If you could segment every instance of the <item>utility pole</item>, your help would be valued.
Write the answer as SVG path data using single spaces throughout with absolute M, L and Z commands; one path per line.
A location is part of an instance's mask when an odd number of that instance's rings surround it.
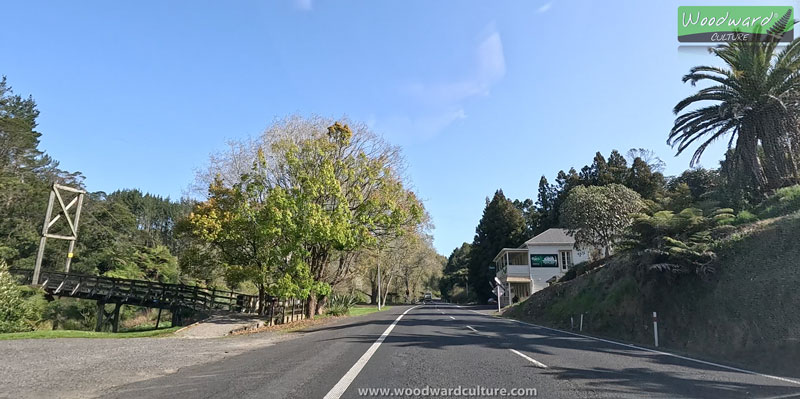
M 70 241 L 65 266 L 65 273 L 69 272 L 74 249 L 78 236 L 78 226 L 85 193 L 85 191 L 57 184 L 53 184 L 51 188 L 47 209 L 43 226 L 32 280 L 31 284 L 38 284 L 45 248 L 47 238 L 60 239 Z M 56 223 L 63 217 L 69 229 L 68 235 L 54 234 L 50 233 L 50 228 Z M 64 202 L 65 192 L 74 195 L 68 203 Z M 52 216 L 56 200 L 60 208 L 54 218 Z M 75 207 L 74 213 L 70 216 L 70 210 Z
M 378 309 L 380 312 L 381 308 L 381 278 L 380 267 L 380 263 L 378 263 L 377 275 L 378 295 Z

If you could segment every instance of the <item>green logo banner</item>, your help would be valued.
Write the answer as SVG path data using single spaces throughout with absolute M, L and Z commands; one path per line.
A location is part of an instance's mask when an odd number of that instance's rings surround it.
M 533 254 L 530 255 L 531 261 L 531 267 L 557 267 L 558 265 L 557 255 L 553 254 Z
M 758 41 L 764 39 L 767 32 L 772 33 L 770 29 L 774 30 L 777 24 L 784 24 L 786 28 L 779 32 L 774 32 L 780 35 L 780 42 L 790 42 L 794 37 L 794 22 L 793 7 L 789 6 L 679 6 L 678 11 L 678 42 L 710 43 L 715 42 L 748 41 Z

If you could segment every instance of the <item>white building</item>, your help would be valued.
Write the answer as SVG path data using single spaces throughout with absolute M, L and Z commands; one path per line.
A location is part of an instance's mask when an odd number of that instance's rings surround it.
M 515 297 L 520 301 L 532 294 L 548 286 L 550 280 L 562 276 L 572 265 L 589 260 L 589 251 L 584 251 L 575 247 L 575 241 L 566 229 L 551 228 L 527 241 L 518 248 L 503 248 L 494 259 L 496 275 L 502 282 L 506 292 L 501 302 L 505 304 L 510 303 Z

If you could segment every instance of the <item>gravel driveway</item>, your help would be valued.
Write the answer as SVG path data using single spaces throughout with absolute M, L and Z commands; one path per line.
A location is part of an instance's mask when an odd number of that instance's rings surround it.
M 261 333 L 250 335 L 205 339 L 167 338 L 89 339 L 36 339 L 0 341 L 0 398 L 76 398 L 97 397 L 101 391 L 110 387 L 148 379 L 176 372 L 180 368 L 213 361 L 229 356 L 236 355 L 251 349 L 272 345 L 277 342 L 295 337 L 300 334 Z

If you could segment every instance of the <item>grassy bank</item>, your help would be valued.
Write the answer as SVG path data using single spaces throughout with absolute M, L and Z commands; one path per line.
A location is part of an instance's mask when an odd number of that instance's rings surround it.
M 717 250 L 719 257 L 715 265 L 717 272 L 705 281 L 693 275 L 664 275 L 635 264 L 621 256 L 602 268 L 538 292 L 523 303 L 506 312 L 506 316 L 563 329 L 571 329 L 570 317 L 576 321 L 584 314 L 584 331 L 590 334 L 652 346 L 652 311 L 658 312 L 660 343 L 665 348 L 773 373 L 800 376 L 800 325 L 800 316 L 796 311 L 800 305 L 800 269 L 797 264 L 800 257 L 800 215 L 795 214 L 743 227 Z
M 133 338 L 156 337 L 166 336 L 170 335 L 181 327 L 171 327 L 169 328 L 163 328 L 156 330 L 152 330 L 132 331 L 115 333 L 72 330 L 43 330 L 27 332 L 11 333 L 0 334 L 0 340 L 27 339 L 42 339 L 65 338 Z
M 348 311 L 348 316 L 359 316 L 368 314 L 378 312 L 377 305 L 357 305 L 350 308 L 349 313 Z M 391 306 L 383 306 L 380 311 L 388 310 Z
M 171 335 L 181 327 L 171 327 L 154 330 L 149 329 L 145 330 L 129 331 L 116 333 L 73 330 L 40 330 L 28 332 L 12 333 L 8 333 L 0 334 L 0 340 L 31 339 L 81 338 L 133 338 L 156 337 L 163 337 Z M 358 305 L 351 308 L 347 316 L 359 316 L 373 313 L 378 311 L 376 306 L 368 305 Z M 278 330 L 284 329 L 290 331 L 305 327 L 302 322 L 297 322 L 273 327 Z M 314 320 L 331 318 L 325 315 L 316 316 Z M 389 306 L 384 306 L 381 311 L 389 309 Z

